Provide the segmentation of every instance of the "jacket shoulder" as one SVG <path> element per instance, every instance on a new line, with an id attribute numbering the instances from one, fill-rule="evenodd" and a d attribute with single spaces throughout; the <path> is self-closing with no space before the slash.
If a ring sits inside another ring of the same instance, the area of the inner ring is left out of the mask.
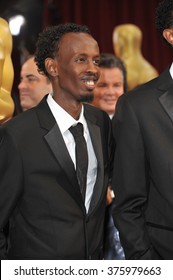
<path id="1" fill-rule="evenodd" d="M 94 119 L 98 121 L 99 119 L 101 120 L 105 119 L 106 120 L 110 120 L 110 119 L 107 113 L 104 111 L 90 104 L 84 104 L 84 113 L 86 118 L 90 119 Z"/>

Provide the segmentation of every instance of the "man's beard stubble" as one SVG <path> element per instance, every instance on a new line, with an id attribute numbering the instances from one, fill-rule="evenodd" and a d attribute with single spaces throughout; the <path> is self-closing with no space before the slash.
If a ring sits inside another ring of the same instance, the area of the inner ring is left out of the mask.
<path id="1" fill-rule="evenodd" d="M 88 93 L 85 95 L 80 96 L 78 101 L 82 102 L 91 103 L 92 102 L 94 98 L 94 94 L 92 93 L 88 94 Z"/>

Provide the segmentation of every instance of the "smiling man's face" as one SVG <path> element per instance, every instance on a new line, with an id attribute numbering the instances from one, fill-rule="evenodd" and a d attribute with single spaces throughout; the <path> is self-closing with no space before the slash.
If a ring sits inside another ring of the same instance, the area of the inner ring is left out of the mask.
<path id="1" fill-rule="evenodd" d="M 110 115 L 113 115 L 115 111 L 115 107 L 118 99 L 120 95 L 124 94 L 124 83 L 123 74 L 121 70 L 117 67 L 111 68 L 102 68 L 101 66 L 101 74 L 94 91 L 94 96 L 93 105 L 105 111 Z"/>
<path id="2" fill-rule="evenodd" d="M 67 33 L 62 37 L 59 47 L 59 51 L 56 59 L 58 72 L 59 86 L 59 94 L 64 98 L 69 100 L 74 99 L 80 101 L 86 101 L 90 99 L 96 83 L 98 79 L 100 74 L 99 63 L 99 58 L 100 54 L 98 45 L 94 38 L 88 34 L 84 33 Z"/>

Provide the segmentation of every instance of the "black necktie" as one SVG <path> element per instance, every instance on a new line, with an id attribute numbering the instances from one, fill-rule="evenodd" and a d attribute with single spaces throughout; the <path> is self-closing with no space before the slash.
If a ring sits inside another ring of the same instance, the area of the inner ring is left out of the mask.
<path id="1" fill-rule="evenodd" d="M 75 126 L 71 126 L 69 129 L 70 131 L 73 135 L 76 145 L 76 150 L 75 148 L 76 154 L 76 172 L 78 181 L 82 195 L 84 201 L 85 201 L 86 185 L 87 178 L 88 160 L 88 156 L 87 147 L 85 139 L 83 135 L 83 125 L 80 123 L 79 123 Z"/>

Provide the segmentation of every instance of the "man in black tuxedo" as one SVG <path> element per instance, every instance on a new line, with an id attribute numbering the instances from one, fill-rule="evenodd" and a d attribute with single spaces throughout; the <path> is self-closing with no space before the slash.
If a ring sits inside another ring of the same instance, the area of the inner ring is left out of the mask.
<path id="1" fill-rule="evenodd" d="M 35 57 L 39 72 L 47 75 L 52 83 L 53 93 L 48 95 L 35 107 L 14 118 L 0 128 L 0 206 L 1 211 L 0 220 L 0 258 L 18 259 L 102 259 L 104 223 L 107 187 L 109 178 L 109 171 L 111 148 L 111 129 L 110 120 L 107 114 L 92 106 L 84 103 L 92 98 L 92 93 L 99 76 L 99 48 L 97 43 L 86 26 L 77 25 L 72 23 L 68 23 L 48 28 L 39 35 Z M 76 173 L 76 169 L 75 140 L 69 128 L 78 123 L 82 123 L 88 152 L 88 164 L 85 200 L 82 196 Z M 9 221 L 9 230 L 8 243 L 2 230 Z"/>
<path id="2" fill-rule="evenodd" d="M 173 65 L 172 65 L 158 77 L 134 90 L 123 95 L 119 98 L 113 123 L 113 130 L 116 142 L 116 147 L 114 171 L 112 184 L 115 194 L 115 204 L 114 219 L 120 233 L 121 240 L 125 253 L 127 259 L 173 259 L 173 157 Z M 156 19 L 157 28 L 169 44 L 173 46 L 173 0 L 163 0 L 157 8 Z"/>

